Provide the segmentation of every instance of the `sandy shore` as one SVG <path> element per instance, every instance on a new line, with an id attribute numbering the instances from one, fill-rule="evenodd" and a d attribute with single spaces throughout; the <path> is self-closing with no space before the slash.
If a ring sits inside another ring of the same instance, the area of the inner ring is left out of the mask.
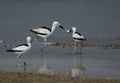
<path id="1" fill-rule="evenodd" d="M 75 78 L 67 76 L 62 76 L 48 75 L 39 74 L 27 73 L 22 73 L 8 72 L 0 72 L 0 83 L 120 83 L 120 80 L 116 79 L 104 79 L 106 78 L 102 79 L 94 78 L 89 78 L 75 77 Z"/>

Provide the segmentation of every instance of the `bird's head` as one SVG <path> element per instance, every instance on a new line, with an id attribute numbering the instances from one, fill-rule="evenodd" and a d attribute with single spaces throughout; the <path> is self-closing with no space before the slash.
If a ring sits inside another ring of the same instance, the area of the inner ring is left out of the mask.
<path id="1" fill-rule="evenodd" d="M 55 21 L 53 22 L 53 26 L 62 28 L 63 29 L 65 28 L 62 26 L 61 25 L 59 22 Z"/>
<path id="2" fill-rule="evenodd" d="M 27 42 L 28 40 L 31 44 L 32 43 L 31 39 L 32 39 L 29 35 L 27 38 Z"/>
<path id="3" fill-rule="evenodd" d="M 76 27 L 72 27 L 72 28 L 65 31 L 68 33 L 75 32 L 76 31 Z"/>
<path id="4" fill-rule="evenodd" d="M 74 32 L 76 32 L 76 27 L 72 27 L 71 31 L 72 30 Z"/>

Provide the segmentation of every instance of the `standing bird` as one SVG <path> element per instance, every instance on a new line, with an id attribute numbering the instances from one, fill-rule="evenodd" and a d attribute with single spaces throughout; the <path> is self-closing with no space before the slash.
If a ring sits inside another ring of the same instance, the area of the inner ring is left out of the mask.
<path id="1" fill-rule="evenodd" d="M 31 47 L 31 37 L 28 36 L 26 39 L 27 40 L 27 44 L 22 44 L 15 47 L 9 50 L 6 51 L 11 52 L 12 52 L 16 54 L 18 54 L 17 58 L 20 58 L 21 54 L 22 54 L 28 51 Z"/>
<path id="2" fill-rule="evenodd" d="M 28 51 L 29 49 L 30 51 L 31 45 L 31 37 L 28 36 L 26 39 L 27 40 L 27 44 L 22 44 L 15 47 L 11 49 L 7 50 L 7 52 L 11 52 L 18 55 L 17 56 L 16 58 L 19 60 L 21 55 L 22 54 Z M 23 63 L 26 64 L 26 62 Z M 19 62 L 18 65 L 20 65 Z"/>
<path id="3" fill-rule="evenodd" d="M 40 37 L 44 38 L 44 43 L 46 43 L 47 37 L 49 37 L 54 31 L 56 27 L 60 27 L 60 28 L 64 29 L 62 25 L 61 27 L 61 24 L 59 22 L 55 21 L 54 21 L 52 25 L 52 28 L 51 29 L 44 26 L 41 27 L 36 29 L 32 29 L 29 31 L 33 31 L 31 32 L 36 33 L 37 36 Z"/>
<path id="4" fill-rule="evenodd" d="M 74 52 L 76 49 L 76 42 L 80 42 L 79 41 L 81 42 L 86 40 L 86 38 L 82 35 L 80 33 L 76 32 L 76 27 L 72 27 L 72 29 L 66 31 L 68 32 L 72 32 L 72 37 L 74 41 Z"/>

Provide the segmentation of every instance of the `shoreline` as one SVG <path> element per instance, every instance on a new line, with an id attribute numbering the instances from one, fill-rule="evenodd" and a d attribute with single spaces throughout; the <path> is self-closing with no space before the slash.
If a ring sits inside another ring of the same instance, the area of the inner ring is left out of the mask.
<path id="1" fill-rule="evenodd" d="M 0 83 L 120 83 L 120 79 L 116 79 L 104 78 L 93 78 L 79 77 L 64 76 L 62 75 L 48 75 L 44 74 L 30 73 L 24 73 L 10 72 L 0 72 Z"/>
<path id="2" fill-rule="evenodd" d="M 94 43 L 85 43 L 77 42 L 76 45 L 78 47 L 97 47 L 107 49 L 111 48 L 112 49 L 120 49 L 120 45 L 117 43 L 113 43 L 109 44 L 111 43 L 99 45 Z M 56 46 L 65 48 L 66 47 L 74 47 L 74 43 L 72 42 L 58 42 L 54 43 L 46 43 L 46 45 L 51 46 Z"/>

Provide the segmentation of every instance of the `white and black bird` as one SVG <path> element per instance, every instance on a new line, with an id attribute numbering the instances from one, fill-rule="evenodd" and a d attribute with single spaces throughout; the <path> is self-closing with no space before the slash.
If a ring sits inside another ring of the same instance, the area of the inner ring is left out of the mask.
<path id="1" fill-rule="evenodd" d="M 11 52 L 18 55 L 17 58 L 20 58 L 21 54 L 26 53 L 29 49 L 30 51 L 31 45 L 31 37 L 27 36 L 29 37 L 26 38 L 27 42 L 26 44 L 22 44 L 15 47 L 11 49 L 7 50 L 7 52 Z"/>
<path id="2" fill-rule="evenodd" d="M 67 32 L 72 32 L 72 36 L 75 42 L 80 41 L 85 41 L 86 39 L 83 35 L 76 31 L 76 27 L 72 27 L 69 31 L 68 29 Z"/>
<path id="3" fill-rule="evenodd" d="M 65 28 L 62 26 L 61 25 L 59 22 L 55 21 L 54 21 L 52 25 L 52 28 L 51 29 L 44 26 L 43 26 L 39 28 L 29 30 L 31 31 L 37 35 L 39 37 L 45 38 L 44 39 L 44 43 L 46 43 L 47 38 L 53 33 L 56 27 L 59 27 L 63 29 Z"/>
<path id="4" fill-rule="evenodd" d="M 67 32 L 72 32 L 72 37 L 74 41 L 74 51 L 76 48 L 76 42 L 81 42 L 86 40 L 86 38 L 82 35 L 76 31 L 76 27 L 72 27 L 69 31 L 68 29 Z"/>

